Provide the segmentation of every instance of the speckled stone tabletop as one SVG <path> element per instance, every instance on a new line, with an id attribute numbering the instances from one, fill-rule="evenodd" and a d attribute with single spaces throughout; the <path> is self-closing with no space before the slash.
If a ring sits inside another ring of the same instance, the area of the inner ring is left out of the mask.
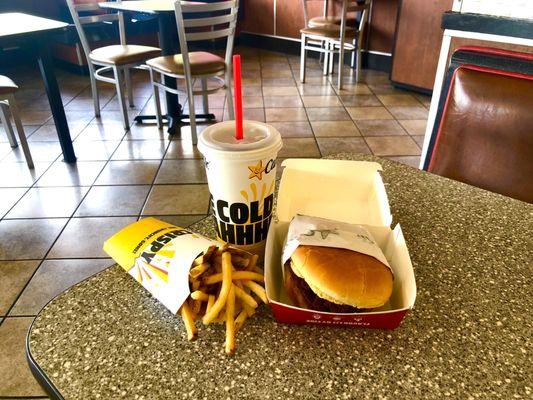
<path id="1" fill-rule="evenodd" d="M 532 311 L 533 206 L 392 162 L 369 157 L 344 154 L 335 158 L 378 160 L 383 166 L 383 173 L 395 222 L 401 223 L 412 258 L 418 289 L 415 307 L 397 330 L 373 330 L 276 324 L 266 306 L 250 320 L 237 337 L 237 355 L 228 358 L 223 351 L 224 329 L 222 325 L 201 327 L 199 341 L 188 343 L 180 318 L 172 315 L 119 267 L 112 267 L 66 291 L 46 306 L 37 317 L 28 335 L 28 351 L 35 366 L 65 399 L 137 399 L 218 398 L 283 399 L 289 398 L 433 399 L 451 398 L 464 399 L 530 399 L 532 395 Z M 209 218 L 191 227 L 201 233 L 212 234 L 212 222 Z"/>

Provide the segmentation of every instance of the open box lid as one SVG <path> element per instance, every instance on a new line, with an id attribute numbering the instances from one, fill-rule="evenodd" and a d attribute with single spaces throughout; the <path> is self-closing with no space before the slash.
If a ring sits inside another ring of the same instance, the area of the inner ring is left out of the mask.
<path id="1" fill-rule="evenodd" d="M 282 174 L 277 201 L 277 216 L 280 221 L 288 222 L 297 214 L 301 214 L 342 221 L 355 224 L 390 227 L 392 220 L 387 195 L 379 171 L 383 170 L 380 164 L 373 162 L 337 160 L 307 159 L 287 159 L 282 164 L 285 168 Z"/>

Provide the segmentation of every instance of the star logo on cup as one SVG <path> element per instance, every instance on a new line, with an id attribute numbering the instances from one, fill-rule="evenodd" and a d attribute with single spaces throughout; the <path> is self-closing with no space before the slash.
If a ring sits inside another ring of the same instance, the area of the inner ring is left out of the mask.
<path id="1" fill-rule="evenodd" d="M 257 165 L 253 166 L 248 166 L 249 171 L 250 169 L 249 179 L 257 178 L 262 181 L 262 175 L 265 170 L 265 168 L 262 163 L 262 160 L 260 160 Z"/>

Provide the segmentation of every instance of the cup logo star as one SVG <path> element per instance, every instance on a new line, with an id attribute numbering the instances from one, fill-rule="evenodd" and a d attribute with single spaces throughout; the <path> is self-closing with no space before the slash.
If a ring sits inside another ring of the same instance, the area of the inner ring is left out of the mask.
<path id="1" fill-rule="evenodd" d="M 250 169 L 249 179 L 257 178 L 262 181 L 262 175 L 265 170 L 265 168 L 262 163 L 262 160 L 260 160 L 257 165 L 253 166 L 248 166 L 249 171 Z"/>

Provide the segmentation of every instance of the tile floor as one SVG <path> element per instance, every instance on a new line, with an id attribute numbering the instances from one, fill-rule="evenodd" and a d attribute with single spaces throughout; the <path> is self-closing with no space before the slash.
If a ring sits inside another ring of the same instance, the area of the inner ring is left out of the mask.
<path id="1" fill-rule="evenodd" d="M 36 70 L 20 68 L 15 71 L 4 71 L 22 87 L 16 96 L 23 112 L 23 121 L 36 165 L 35 172 L 27 169 L 20 149 L 11 149 L 0 127 L 0 378 L 0 397 L 47 398 L 27 369 L 24 351 L 24 339 L 32 318 L 53 297 L 77 282 L 113 264 L 102 250 L 102 242 L 119 228 L 144 216 L 157 216 L 177 224 L 188 225 L 205 216 L 208 211 L 208 192 L 201 156 L 191 142 L 189 128 L 183 128 L 181 137 L 170 137 L 152 125 L 133 125 L 129 132 L 123 131 L 113 86 L 105 84 L 100 85 L 102 118 L 94 119 L 88 78 L 58 70 L 59 82 L 78 160 L 76 165 L 66 165 L 61 161 L 60 148 L 40 77 Z M 268 122 L 280 130 L 285 144 L 279 157 L 318 157 L 341 152 L 373 153 L 417 167 L 430 98 L 395 89 L 390 85 L 387 73 L 365 70 L 361 82 L 355 84 L 347 69 L 346 87 L 340 92 L 323 76 L 318 61 L 309 60 L 307 84 L 300 84 L 298 78 L 299 57 L 245 48 L 238 50 L 243 55 L 244 109 L 245 118 Z M 134 73 L 135 106 L 129 116 L 154 112 L 146 72 Z M 211 111 L 220 119 L 226 116 L 224 95 L 210 96 Z M 201 98 L 195 104 L 201 108 Z"/>

